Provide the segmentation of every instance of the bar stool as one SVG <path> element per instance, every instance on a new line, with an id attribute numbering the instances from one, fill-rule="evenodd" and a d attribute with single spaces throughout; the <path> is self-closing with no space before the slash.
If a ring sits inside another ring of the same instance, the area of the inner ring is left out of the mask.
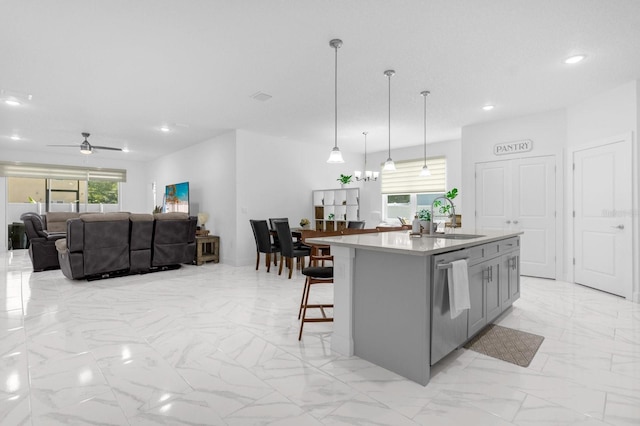
<path id="1" fill-rule="evenodd" d="M 333 317 L 327 317 L 324 308 L 333 308 L 334 304 L 309 304 L 309 297 L 311 286 L 317 284 L 329 284 L 333 283 L 333 266 L 315 266 L 319 261 L 329 261 L 333 262 L 333 256 L 311 256 L 311 264 L 315 265 L 303 268 L 302 272 L 306 277 L 300 306 L 298 319 L 301 319 L 299 335 L 298 341 L 301 339 L 303 328 L 305 322 L 333 322 Z M 306 318 L 307 308 L 315 308 L 320 309 L 323 318 Z"/>

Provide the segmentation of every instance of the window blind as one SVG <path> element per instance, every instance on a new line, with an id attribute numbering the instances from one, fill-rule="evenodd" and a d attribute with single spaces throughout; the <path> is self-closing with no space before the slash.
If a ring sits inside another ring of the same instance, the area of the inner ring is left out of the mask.
<path id="1" fill-rule="evenodd" d="M 426 162 L 431 174 L 428 178 L 419 176 L 421 170 L 424 164 L 424 159 L 401 161 L 395 162 L 396 171 L 388 171 L 382 170 L 381 177 L 381 190 L 383 194 L 416 193 L 446 192 L 446 157 L 427 158 Z"/>
<path id="2" fill-rule="evenodd" d="M 122 169 L 90 168 L 85 167 L 53 165 L 43 164 L 11 162 L 0 162 L 0 176 L 9 177 L 34 178 L 57 179 L 97 181 L 126 182 L 126 170 Z"/>

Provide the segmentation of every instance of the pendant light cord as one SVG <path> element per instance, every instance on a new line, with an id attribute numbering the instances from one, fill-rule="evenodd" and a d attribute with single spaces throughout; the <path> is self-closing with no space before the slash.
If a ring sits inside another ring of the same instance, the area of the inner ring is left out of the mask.
<path id="1" fill-rule="evenodd" d="M 335 51 L 335 74 L 334 78 L 335 86 L 334 100 L 335 112 L 335 120 L 334 139 L 335 143 L 333 146 L 337 148 L 337 131 L 338 109 L 337 99 L 338 93 L 337 83 L 338 67 L 338 47 L 337 45 L 334 47 Z"/>
<path id="2" fill-rule="evenodd" d="M 426 137 L 427 115 L 427 110 L 426 112 L 427 106 L 427 99 L 426 101 L 427 95 L 425 94 L 423 95 L 424 99 L 424 165 L 426 168 L 426 146 L 427 142 Z"/>
<path id="3" fill-rule="evenodd" d="M 426 152 L 427 138 L 427 130 L 426 132 L 427 124 L 427 97 L 430 93 L 431 92 L 426 90 L 419 93 L 424 97 L 424 164 L 423 168 L 427 168 L 426 162 L 427 156 Z"/>
<path id="4" fill-rule="evenodd" d="M 367 136 L 368 132 L 363 132 L 364 137 L 365 141 L 365 153 L 364 170 L 366 174 L 367 168 Z"/>
<path id="5" fill-rule="evenodd" d="M 391 158 L 390 151 L 391 130 L 390 122 L 391 110 L 391 78 L 392 74 L 389 74 L 388 77 L 389 82 L 388 87 L 389 96 L 388 105 L 388 132 L 389 136 L 388 141 L 388 158 Z"/>

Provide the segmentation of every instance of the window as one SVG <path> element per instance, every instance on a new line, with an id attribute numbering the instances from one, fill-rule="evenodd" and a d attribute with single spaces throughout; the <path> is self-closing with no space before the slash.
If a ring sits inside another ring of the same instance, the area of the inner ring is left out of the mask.
<path id="1" fill-rule="evenodd" d="M 39 210 L 41 213 L 47 211 L 103 211 L 106 205 L 109 211 L 119 211 L 119 182 L 97 181 L 85 181 L 65 179 L 20 178 L 10 177 L 7 180 L 8 194 L 8 202 L 18 204 L 23 203 L 36 204 L 30 211 Z"/>
<path id="2" fill-rule="evenodd" d="M 35 164 L 0 162 L 0 176 L 7 176 L 8 198 L 8 203 L 24 204 L 24 206 L 15 206 L 14 209 L 28 211 L 37 211 L 41 213 L 48 211 L 120 211 L 119 198 L 120 182 L 126 181 L 126 170 Z M 38 206 L 29 206 L 34 203 Z"/>
<path id="3" fill-rule="evenodd" d="M 427 158 L 427 165 L 431 173 L 429 177 L 420 177 L 419 174 L 424 164 L 424 159 L 396 162 L 396 171 L 382 171 L 382 191 L 383 217 L 387 222 L 392 222 L 398 218 L 411 221 L 418 210 L 425 209 L 430 210 L 434 199 L 443 195 L 446 191 L 446 157 L 441 157 Z"/>
<path id="4" fill-rule="evenodd" d="M 14 177 L 74 180 L 92 180 L 122 182 L 126 182 L 126 170 L 118 169 L 92 168 L 85 167 L 67 166 L 40 164 L 32 164 L 16 162 L 0 162 L 0 176 L 10 177 Z"/>
<path id="5" fill-rule="evenodd" d="M 88 181 L 88 204 L 118 204 L 119 199 L 118 194 L 118 182 L 100 181 Z"/>
<path id="6" fill-rule="evenodd" d="M 7 179 L 7 203 L 46 203 L 46 179 L 19 178 L 11 177 Z"/>
<path id="7" fill-rule="evenodd" d="M 446 192 L 446 157 L 437 157 L 433 158 L 427 158 L 427 165 L 432 175 L 426 178 L 419 175 L 424 163 L 423 159 L 417 160 L 399 161 L 395 163 L 396 167 L 396 171 L 388 171 L 382 170 L 381 179 L 381 189 L 383 194 L 424 193 L 429 193 Z"/>
<path id="8" fill-rule="evenodd" d="M 407 219 L 413 217 L 411 214 L 412 210 L 411 194 L 396 194 L 392 195 L 386 195 L 386 218 L 400 218 Z"/>

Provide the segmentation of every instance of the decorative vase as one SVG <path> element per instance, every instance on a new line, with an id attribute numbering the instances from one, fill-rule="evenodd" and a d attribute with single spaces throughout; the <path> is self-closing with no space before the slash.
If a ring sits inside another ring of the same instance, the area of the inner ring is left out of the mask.
<path id="1" fill-rule="evenodd" d="M 422 233 L 425 234 L 433 234 L 433 227 L 430 220 L 422 220 L 421 219 L 420 224 L 422 227 Z"/>

